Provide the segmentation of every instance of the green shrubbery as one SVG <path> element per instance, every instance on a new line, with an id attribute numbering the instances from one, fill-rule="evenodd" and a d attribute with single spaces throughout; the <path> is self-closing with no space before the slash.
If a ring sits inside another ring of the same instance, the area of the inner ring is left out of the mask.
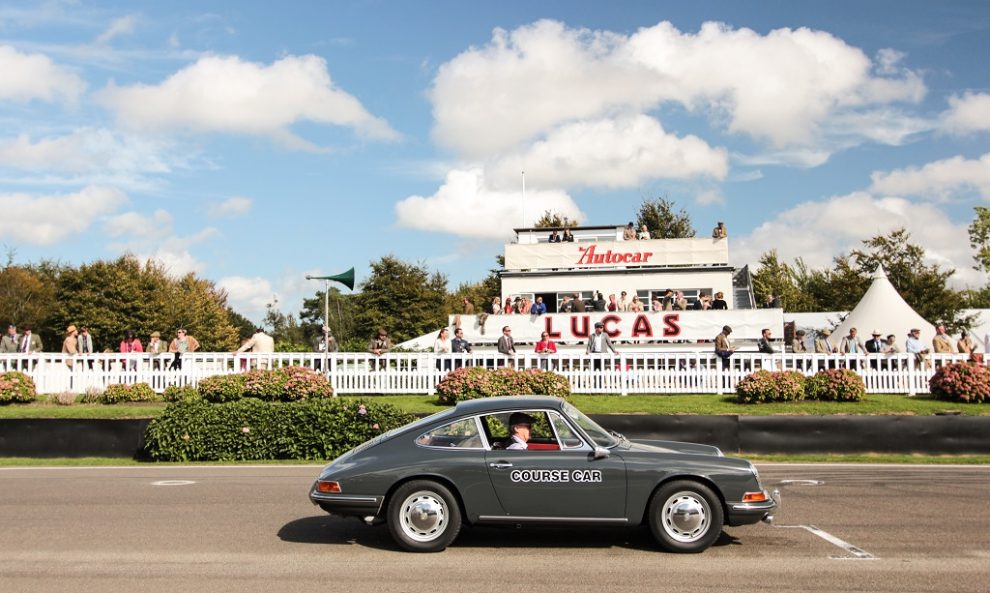
<path id="1" fill-rule="evenodd" d="M 967 403 L 990 403 L 990 371 L 983 365 L 971 362 L 960 362 L 945 365 L 938 369 L 930 380 L 930 392 L 936 399 Z"/>
<path id="2" fill-rule="evenodd" d="M 27 403 L 32 401 L 37 397 L 36 387 L 31 377 L 21 372 L 16 371 L 0 372 L 0 404 L 19 403 Z"/>
<path id="3" fill-rule="evenodd" d="M 805 380 L 805 398 L 824 401 L 852 402 L 861 401 L 866 393 L 865 385 L 861 377 L 853 371 L 848 369 L 827 369 L 819 372 Z"/>
<path id="4" fill-rule="evenodd" d="M 243 397 L 259 399 L 266 401 L 290 401 L 304 399 L 326 397 L 332 395 L 332 389 L 324 374 L 307 368 L 295 366 L 269 370 L 252 370 L 245 373 L 230 375 L 220 375 L 207 378 L 199 382 L 199 393 L 206 400 L 215 403 L 219 403 L 239 400 Z"/>
<path id="5" fill-rule="evenodd" d="M 198 386 L 199 393 L 206 401 L 218 403 L 238 400 L 243 397 L 245 389 L 245 376 L 242 374 L 232 374 L 230 375 L 219 375 L 208 377 L 199 381 Z"/>
<path id="6" fill-rule="evenodd" d="M 481 398 L 510 395 L 530 394 L 566 397 L 570 394 L 570 385 L 567 379 L 555 373 L 536 369 L 516 370 L 507 367 L 491 370 L 479 367 L 463 367 L 447 374 L 436 387 L 440 403 L 454 404 L 458 401 Z"/>
<path id="7" fill-rule="evenodd" d="M 374 402 L 357 403 L 325 398 L 315 398 L 291 402 L 265 402 L 254 398 L 224 403 L 212 403 L 202 400 L 181 401 L 169 404 L 161 416 L 152 421 L 146 432 L 146 451 L 156 460 L 184 461 L 280 459 L 299 459 L 322 460 L 334 458 L 354 447 L 386 431 L 415 420 L 414 416 L 402 412 L 393 406 Z"/>
<path id="8" fill-rule="evenodd" d="M 111 384 L 107 386 L 103 393 L 100 401 L 105 404 L 110 404 L 140 402 L 149 402 L 154 401 L 159 398 L 152 388 L 146 383 L 137 383 L 135 384 Z"/>
<path id="9" fill-rule="evenodd" d="M 164 401 L 169 402 L 187 401 L 201 399 L 201 396 L 197 388 L 192 386 L 180 386 L 174 385 L 165 388 L 162 397 Z"/>
<path id="10" fill-rule="evenodd" d="M 738 403 L 760 403 L 803 400 L 840 401 L 861 401 L 865 394 L 865 386 L 859 375 L 849 369 L 829 369 L 820 371 L 811 377 L 807 377 L 796 371 L 782 371 L 776 372 L 761 370 L 744 377 L 738 384 L 736 390 Z"/>

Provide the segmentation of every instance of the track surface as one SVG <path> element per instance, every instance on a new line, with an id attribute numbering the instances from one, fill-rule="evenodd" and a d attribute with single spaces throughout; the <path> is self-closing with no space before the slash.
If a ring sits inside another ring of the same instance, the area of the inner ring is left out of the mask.
<path id="1" fill-rule="evenodd" d="M 465 531 L 447 552 L 429 555 L 403 553 L 391 541 L 386 526 L 368 527 L 355 520 L 330 517 L 309 503 L 305 493 L 319 469 L 313 466 L 0 469 L 0 591 L 34 592 L 249 591 L 283 592 L 446 591 L 466 592 L 537 591 L 794 591 L 987 592 L 990 586 L 990 466 L 952 467 L 805 465 L 760 465 L 764 486 L 780 488 L 784 502 L 775 527 L 758 525 L 727 529 L 715 546 L 703 554 L 690 556 L 658 553 L 646 529 L 473 528 Z M 164 481 L 192 482 L 181 485 L 155 485 Z"/>

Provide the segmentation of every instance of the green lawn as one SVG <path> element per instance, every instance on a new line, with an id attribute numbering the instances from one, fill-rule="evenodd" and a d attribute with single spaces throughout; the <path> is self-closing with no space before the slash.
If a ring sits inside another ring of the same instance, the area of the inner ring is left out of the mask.
<path id="1" fill-rule="evenodd" d="M 569 398 L 579 409 L 590 414 L 685 414 L 718 415 L 732 414 L 745 415 L 829 415 L 842 414 L 865 415 L 930 415 L 942 413 L 959 413 L 963 415 L 990 415 L 990 405 L 978 404 L 959 404 L 935 400 L 924 396 L 909 397 L 901 395 L 868 395 L 863 401 L 855 403 L 795 402 L 743 405 L 734 403 L 732 395 L 635 395 L 625 396 L 577 395 Z M 68 406 L 34 403 L 0 405 L 0 419 L 17 418 L 145 418 L 158 416 L 164 408 L 164 404 L 120 404 L 116 405 L 78 404 Z M 426 414 L 446 409 L 437 403 L 435 397 L 420 395 L 401 396 L 383 396 L 341 397 L 346 400 L 368 400 L 385 401 L 411 413 Z"/>

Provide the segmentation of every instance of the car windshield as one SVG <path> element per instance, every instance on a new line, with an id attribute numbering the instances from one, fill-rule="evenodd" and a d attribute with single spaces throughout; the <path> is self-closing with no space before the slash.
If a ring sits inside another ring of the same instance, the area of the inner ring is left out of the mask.
<path id="1" fill-rule="evenodd" d="M 594 442 L 598 446 L 609 448 L 614 446 L 618 443 L 612 435 L 570 404 L 565 403 L 563 407 L 564 413 L 574 421 Z"/>

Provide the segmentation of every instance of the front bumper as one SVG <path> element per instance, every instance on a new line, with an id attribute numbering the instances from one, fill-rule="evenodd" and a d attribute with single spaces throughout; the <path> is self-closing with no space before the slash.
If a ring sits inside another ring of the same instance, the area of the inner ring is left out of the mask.
<path id="1" fill-rule="evenodd" d="M 781 501 L 779 491 L 768 492 L 768 500 L 761 502 L 727 502 L 727 518 L 726 523 L 730 526 L 736 526 L 752 524 L 761 521 L 772 522 L 776 511 L 780 508 Z"/>

